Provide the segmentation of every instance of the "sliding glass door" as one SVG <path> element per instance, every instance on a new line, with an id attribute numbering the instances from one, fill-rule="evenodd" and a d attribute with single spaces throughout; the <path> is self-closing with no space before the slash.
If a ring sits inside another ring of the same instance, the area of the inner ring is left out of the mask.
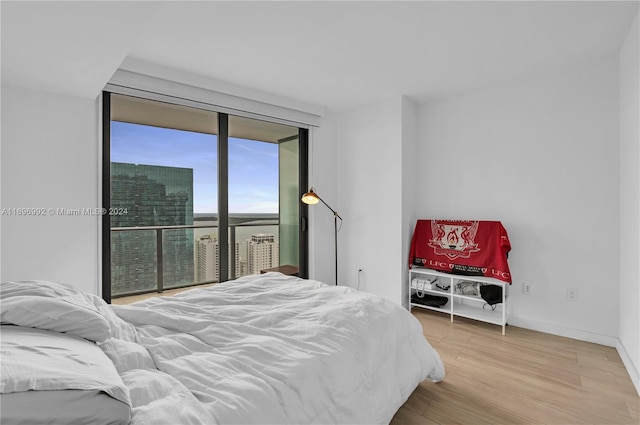
<path id="1" fill-rule="evenodd" d="M 121 214 L 103 216 L 103 292 L 105 299 L 204 283 L 220 282 L 286 264 L 300 267 L 306 273 L 306 234 L 301 236 L 304 210 L 299 207 L 300 194 L 306 190 L 306 157 L 301 159 L 300 150 L 306 152 L 306 130 L 293 126 L 220 113 L 213 111 L 117 94 L 104 93 L 103 206 Z"/>
<path id="2" fill-rule="evenodd" d="M 280 264 L 292 265 L 299 268 L 299 249 L 300 217 L 300 196 L 301 188 L 299 184 L 300 160 L 299 138 L 297 134 L 280 139 L 278 144 L 279 172 L 279 239 L 282 243 L 280 247 Z"/>

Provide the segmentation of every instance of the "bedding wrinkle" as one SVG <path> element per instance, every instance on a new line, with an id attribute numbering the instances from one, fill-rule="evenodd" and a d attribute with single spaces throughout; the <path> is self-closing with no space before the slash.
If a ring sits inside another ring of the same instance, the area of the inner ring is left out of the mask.
<path id="1" fill-rule="evenodd" d="M 130 409 L 130 425 L 183 424 L 381 424 L 389 422 L 395 412 L 422 380 L 439 381 L 444 375 L 444 367 L 438 355 L 424 337 L 420 323 L 406 310 L 379 297 L 346 287 L 334 286 L 275 273 L 245 277 L 206 288 L 197 288 L 169 297 L 156 297 L 127 306 L 110 306 L 97 297 L 84 294 L 67 285 L 37 281 L 3 284 L 2 336 L 11 335 L 10 341 L 0 340 L 2 394 L 67 389 L 109 394 L 117 404 Z M 10 309 L 5 312 L 5 295 L 9 300 Z M 40 308 L 47 313 L 32 318 Z M 30 328 L 12 321 L 29 323 Z"/>
<path id="2" fill-rule="evenodd" d="M 429 377 L 439 380 L 440 359 L 423 336 L 419 322 L 403 308 L 378 297 L 345 287 L 336 287 L 275 273 L 245 277 L 206 288 L 197 288 L 168 297 L 159 297 L 126 306 L 111 306 L 113 314 L 135 329 L 135 342 L 145 349 L 158 371 L 174 379 L 220 424 L 320 424 L 335 423 L 368 424 L 388 423 L 397 409 L 421 381 Z"/>
<path id="3" fill-rule="evenodd" d="M 97 306 L 98 302 L 104 302 L 93 295 L 84 293 L 72 286 L 56 282 L 40 281 L 10 281 L 0 283 L 0 298 L 2 305 L 0 312 L 0 323 L 29 327 L 66 333 L 84 338 L 92 341 L 101 342 L 108 338 L 111 331 L 108 320 L 102 315 Z"/>
<path id="4" fill-rule="evenodd" d="M 218 423 L 189 390 L 174 378 L 158 370 L 135 369 L 124 373 L 123 380 L 130 389 L 132 401 L 133 401 L 131 425 L 153 425 L 162 424 L 173 425 L 178 424 L 182 425 L 199 424 L 216 425 Z"/>

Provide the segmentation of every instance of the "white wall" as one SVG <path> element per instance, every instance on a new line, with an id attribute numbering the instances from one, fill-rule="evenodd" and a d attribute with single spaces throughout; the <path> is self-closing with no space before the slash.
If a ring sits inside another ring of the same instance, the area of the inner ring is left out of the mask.
<path id="1" fill-rule="evenodd" d="M 514 282 L 510 289 L 512 305 L 510 323 L 557 334 L 613 345 L 618 334 L 619 272 L 618 257 L 619 224 L 618 75 L 617 58 L 610 57 L 526 80 L 511 82 L 423 105 L 419 117 L 419 146 L 416 154 L 421 160 L 417 190 L 419 215 L 423 218 L 440 218 L 500 220 L 508 231 L 512 247 L 509 262 Z M 566 288 L 578 289 L 578 302 L 567 301 Z M 533 295 L 522 295 L 522 282 L 533 285 Z"/>
<path id="2" fill-rule="evenodd" d="M 339 236 L 339 247 L 344 254 L 340 255 L 339 276 L 341 284 L 357 287 L 358 269 L 362 269 L 360 289 L 380 295 L 398 304 L 402 303 L 402 264 L 403 259 L 402 196 L 402 98 L 398 97 L 341 113 L 336 116 L 338 187 L 338 209 L 345 221 Z"/>
<path id="3" fill-rule="evenodd" d="M 417 197 L 415 196 L 418 186 L 420 171 L 418 157 L 414 154 L 417 150 L 418 136 L 418 105 L 407 98 L 402 98 L 402 224 L 401 228 L 402 234 L 402 263 L 399 265 L 402 278 L 402 282 L 408 282 L 409 277 L 408 268 L 409 255 L 410 247 L 416 222 L 418 218 Z M 402 285 L 402 305 L 409 309 L 409 296 L 408 285 Z"/>
<path id="4" fill-rule="evenodd" d="M 639 106 L 640 86 L 639 82 L 640 76 L 640 36 L 639 19 L 637 15 L 635 21 L 621 50 L 619 59 L 620 87 L 620 251 L 619 338 L 622 346 L 618 348 L 637 389 L 640 394 L 640 315 L 639 311 L 640 301 L 640 188 L 640 111 Z"/>
<path id="5" fill-rule="evenodd" d="M 323 118 L 321 126 L 310 130 L 310 144 L 309 185 L 315 188 L 317 194 L 342 216 L 344 215 L 338 202 L 337 189 L 337 174 L 336 153 L 337 137 L 335 131 L 335 121 L 330 114 Z M 320 203 L 309 207 L 309 278 L 329 284 L 335 284 L 334 225 L 333 213 Z M 342 263 L 344 256 L 344 247 L 338 245 L 338 263 Z"/>
<path id="6" fill-rule="evenodd" d="M 98 144 L 97 140 L 97 101 L 46 93 L 2 85 L 2 138 L 1 195 L 3 208 L 90 208 L 98 206 L 97 181 Z M 36 279 L 60 281 L 72 284 L 87 292 L 98 293 L 98 218 L 94 216 L 66 216 L 49 214 L 45 216 L 2 216 L 2 281 Z"/>

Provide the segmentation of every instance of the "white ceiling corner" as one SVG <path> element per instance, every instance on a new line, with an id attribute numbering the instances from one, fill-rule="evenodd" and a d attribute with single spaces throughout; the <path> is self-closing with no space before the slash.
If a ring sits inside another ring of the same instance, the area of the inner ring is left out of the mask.
<path id="1" fill-rule="evenodd" d="M 87 98 L 96 98 L 108 80 L 128 53 L 132 44 L 163 4 L 159 2 L 91 1 L 1 1 L 1 6 L 2 68 L 2 82 L 5 84 Z"/>

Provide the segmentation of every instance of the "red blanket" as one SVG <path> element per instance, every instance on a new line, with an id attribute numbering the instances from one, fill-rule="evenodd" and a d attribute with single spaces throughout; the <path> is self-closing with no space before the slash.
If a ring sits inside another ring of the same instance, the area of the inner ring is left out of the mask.
<path id="1" fill-rule="evenodd" d="M 483 276 L 495 278 L 506 282 L 511 283 L 511 276 L 507 260 L 507 255 L 511 248 L 507 232 L 499 221 L 436 220 L 418 220 L 414 231 L 409 258 L 409 267 L 415 265 L 449 273 L 473 276 Z"/>

